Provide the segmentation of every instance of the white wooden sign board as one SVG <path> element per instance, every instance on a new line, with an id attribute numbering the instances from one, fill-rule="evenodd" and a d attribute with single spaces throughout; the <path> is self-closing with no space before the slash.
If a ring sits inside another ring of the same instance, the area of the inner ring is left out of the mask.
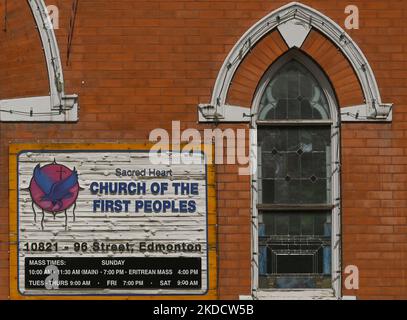
<path id="1" fill-rule="evenodd" d="M 18 291 L 24 295 L 204 295 L 208 289 L 208 257 L 207 180 L 206 166 L 202 153 L 193 155 L 202 160 L 200 164 L 166 164 L 155 165 L 150 163 L 148 151 L 120 150 L 107 151 L 89 150 L 50 150 L 20 152 L 17 159 L 18 253 Z"/>

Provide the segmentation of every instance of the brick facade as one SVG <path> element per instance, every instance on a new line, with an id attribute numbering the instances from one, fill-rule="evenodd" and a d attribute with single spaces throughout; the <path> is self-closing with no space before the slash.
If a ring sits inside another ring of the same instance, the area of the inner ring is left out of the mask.
<path id="1" fill-rule="evenodd" d="M 79 123 L 0 123 L 0 281 L 0 300 L 9 296 L 8 225 L 8 145 L 15 142 L 128 142 L 147 141 L 151 130 L 159 127 L 171 130 L 171 120 L 181 120 L 181 129 L 189 128 L 206 129 L 214 126 L 197 124 L 197 104 L 209 102 L 217 74 L 227 54 L 247 29 L 268 13 L 290 1 L 214 1 L 170 1 L 96 0 L 80 1 L 70 57 L 67 62 L 67 42 L 71 12 L 71 0 L 46 0 L 47 4 L 56 4 L 60 10 L 60 28 L 56 33 L 63 62 L 66 91 L 80 95 Z M 354 0 L 360 11 L 360 29 L 347 31 L 366 56 L 376 76 L 383 101 L 395 103 L 392 123 L 347 123 L 342 125 L 342 191 L 343 265 L 358 265 L 360 273 L 360 289 L 352 292 L 344 290 L 344 295 L 356 295 L 359 299 L 382 298 L 407 299 L 407 26 L 407 3 L 403 0 Z M 216 169 L 218 197 L 218 243 L 219 265 L 218 293 L 220 299 L 237 299 L 239 295 L 249 295 L 251 290 L 251 250 L 250 177 L 237 175 L 238 166 L 232 165 L 218 165 Z M 7 29 L 0 31 L 0 99 L 48 94 L 47 72 L 38 33 L 26 1 L 9 1 L 7 13 Z M 319 63 L 329 78 L 342 107 L 363 103 L 363 95 L 356 77 L 347 61 L 326 38 L 313 30 L 301 49 Z M 239 67 L 228 95 L 229 104 L 250 106 L 258 81 L 273 61 L 288 49 L 278 33 L 274 32 L 261 41 Z M 344 27 L 346 1 L 303 0 L 304 4 L 315 8 Z M 247 125 L 223 125 L 219 127 L 248 128 Z M 5 14 L 4 6 L 0 6 L 0 18 Z"/>

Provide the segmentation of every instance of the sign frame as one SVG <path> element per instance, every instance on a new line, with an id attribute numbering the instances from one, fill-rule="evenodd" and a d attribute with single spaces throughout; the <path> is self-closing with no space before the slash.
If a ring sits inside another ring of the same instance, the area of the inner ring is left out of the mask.
<path id="1" fill-rule="evenodd" d="M 212 161 L 213 149 L 213 145 L 202 144 L 200 151 L 205 155 L 206 161 L 205 165 L 206 171 L 207 197 L 206 201 L 207 205 L 207 241 L 208 287 L 205 293 L 185 295 L 187 294 L 159 294 L 155 295 L 137 294 L 132 295 L 124 294 L 119 295 L 109 294 L 74 295 L 24 295 L 19 291 L 18 258 L 19 246 L 18 241 L 19 237 L 18 222 L 18 157 L 21 153 L 29 151 L 35 152 L 50 151 L 60 152 L 65 151 L 79 152 L 114 151 L 138 151 L 147 152 L 159 148 L 151 143 L 64 143 L 58 144 L 54 143 L 46 144 L 10 144 L 9 149 L 9 220 L 10 256 L 9 263 L 10 299 L 15 300 L 65 300 L 69 299 L 92 300 L 169 300 L 175 299 L 182 300 L 213 300 L 218 298 L 217 281 L 218 274 L 217 233 L 216 191 L 215 166 Z M 176 145 L 176 151 L 182 150 L 183 145 Z M 173 149 L 169 144 L 169 152 Z"/>

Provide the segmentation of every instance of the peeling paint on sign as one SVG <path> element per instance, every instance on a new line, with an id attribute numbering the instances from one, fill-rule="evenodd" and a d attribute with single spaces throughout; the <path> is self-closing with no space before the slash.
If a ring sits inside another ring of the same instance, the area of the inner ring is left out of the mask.
<path id="1" fill-rule="evenodd" d="M 50 151 L 42 149 L 18 152 L 16 165 L 17 181 L 17 193 L 18 290 L 21 295 L 130 295 L 205 295 L 209 289 L 208 202 L 208 177 L 204 154 L 198 153 L 193 155 L 202 161 L 186 166 L 181 164 L 157 165 L 149 163 L 148 150 L 60 150 Z M 56 270 L 52 275 L 44 270 L 51 265 L 56 266 Z M 51 279 L 51 286 L 46 287 L 47 279 Z"/>

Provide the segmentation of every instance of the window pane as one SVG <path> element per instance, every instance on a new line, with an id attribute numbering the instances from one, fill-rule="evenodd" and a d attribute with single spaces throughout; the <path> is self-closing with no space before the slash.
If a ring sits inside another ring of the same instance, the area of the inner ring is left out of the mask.
<path id="1" fill-rule="evenodd" d="M 275 119 L 280 119 L 280 120 L 288 118 L 287 117 L 287 103 L 285 99 L 282 99 L 277 102 L 274 115 Z"/>
<path id="2" fill-rule="evenodd" d="M 307 74 L 301 74 L 300 77 L 300 88 L 302 96 L 306 99 L 311 99 L 313 96 L 313 83 L 309 81 L 309 76 L 308 78 Z"/>
<path id="3" fill-rule="evenodd" d="M 314 152 L 312 155 L 312 171 L 311 171 L 316 177 L 321 178 L 323 179 L 327 177 L 327 171 L 326 156 L 325 152 Z"/>
<path id="4" fill-rule="evenodd" d="M 283 128 L 281 130 L 286 132 L 287 140 L 287 149 L 284 151 L 292 151 L 297 152 L 300 148 L 301 147 L 299 135 L 300 131 L 291 129 Z"/>
<path id="5" fill-rule="evenodd" d="M 312 119 L 313 117 L 312 108 L 308 101 L 302 101 L 301 104 L 301 119 Z"/>
<path id="6" fill-rule="evenodd" d="M 275 213 L 266 213 L 268 212 L 261 213 L 261 220 L 265 227 L 265 231 L 264 235 L 268 235 L 272 236 L 278 234 L 293 235 L 292 231 L 300 229 L 299 235 L 304 235 L 323 236 L 330 235 L 325 228 L 326 224 L 330 224 L 330 213 L 326 212 L 321 213 L 317 212 L 309 212 L 287 211 L 289 212 Z M 278 230 L 284 230 L 283 232 Z"/>
<path id="7" fill-rule="evenodd" d="M 259 141 L 261 141 L 263 151 L 273 151 L 274 149 L 277 151 L 282 151 L 286 150 L 287 146 L 287 131 L 281 130 L 277 128 L 276 128 L 272 130 L 259 130 L 258 133 L 259 137 Z"/>
<path id="8" fill-rule="evenodd" d="M 292 119 L 300 119 L 301 115 L 300 108 L 300 101 L 296 98 L 294 99 L 288 99 L 287 102 L 287 118 Z"/>
<path id="9" fill-rule="evenodd" d="M 288 153 L 287 156 L 287 175 L 295 179 L 299 179 L 301 176 L 300 171 L 301 165 L 300 167 L 301 161 L 301 157 L 296 153 Z"/>
<path id="10" fill-rule="evenodd" d="M 314 171 L 315 165 L 314 167 L 313 160 L 313 154 L 311 153 L 306 153 L 302 155 L 301 160 L 302 160 L 301 165 L 301 177 L 305 180 L 306 180 L 312 176 Z M 325 163 L 322 165 L 325 166 Z"/>
<path id="11" fill-rule="evenodd" d="M 300 94 L 299 89 L 299 78 L 300 74 L 296 68 L 294 68 L 287 74 L 288 90 L 288 95 L 287 93 L 288 98 L 294 98 L 294 99 L 298 98 Z"/>
<path id="12" fill-rule="evenodd" d="M 262 177 L 265 179 L 270 178 L 270 179 L 277 178 L 283 178 L 284 176 L 284 169 L 283 171 L 284 163 L 286 162 L 285 158 L 286 154 L 280 153 L 273 154 L 272 152 L 264 152 L 262 155 L 262 163 L 267 163 L 267 164 L 264 168 L 262 173 Z"/>
<path id="13" fill-rule="evenodd" d="M 312 140 L 313 150 L 318 151 L 325 151 L 327 146 L 329 146 L 331 138 L 325 128 L 314 128 L 312 131 Z"/>
<path id="14" fill-rule="evenodd" d="M 312 235 L 314 232 L 314 217 L 309 214 L 308 215 L 304 215 L 301 220 L 301 234 L 304 235 Z"/>
<path id="15" fill-rule="evenodd" d="M 310 255 L 291 255 L 283 254 L 285 255 L 280 255 L 276 258 L 277 264 L 277 273 L 295 273 L 293 274 L 303 273 L 307 274 L 313 272 L 312 265 L 313 267 L 313 255 L 309 254 Z"/>
<path id="16" fill-rule="evenodd" d="M 289 216 L 287 215 L 279 215 L 275 217 L 275 231 L 274 231 L 276 235 L 289 235 Z"/>
<path id="17" fill-rule="evenodd" d="M 329 288 L 331 283 L 331 214 L 329 211 L 325 212 L 293 212 L 270 213 L 266 212 L 260 213 L 259 238 L 259 282 L 260 288 Z"/>
<path id="18" fill-rule="evenodd" d="M 331 202 L 330 197 L 331 166 L 330 127 L 280 127 L 276 128 L 258 128 L 259 164 L 259 190 L 261 203 L 270 204 L 326 204 Z"/>
<path id="19" fill-rule="evenodd" d="M 292 60 L 279 70 L 267 87 L 261 99 L 259 116 L 258 120 L 289 119 L 329 119 L 330 117 L 328 102 L 319 84 L 315 78 L 306 68 L 296 61 Z"/>
<path id="20" fill-rule="evenodd" d="M 275 100 L 287 98 L 287 92 L 288 86 L 287 88 L 288 83 L 286 80 L 286 76 L 285 74 L 281 74 L 275 81 L 271 83 L 272 84 L 268 87 L 271 89 L 268 96 L 267 97 L 269 101 L 275 101 Z"/>
<path id="21" fill-rule="evenodd" d="M 289 216 L 290 222 L 289 228 L 290 232 L 289 234 L 292 235 L 301 235 L 301 215 L 294 214 Z"/>

